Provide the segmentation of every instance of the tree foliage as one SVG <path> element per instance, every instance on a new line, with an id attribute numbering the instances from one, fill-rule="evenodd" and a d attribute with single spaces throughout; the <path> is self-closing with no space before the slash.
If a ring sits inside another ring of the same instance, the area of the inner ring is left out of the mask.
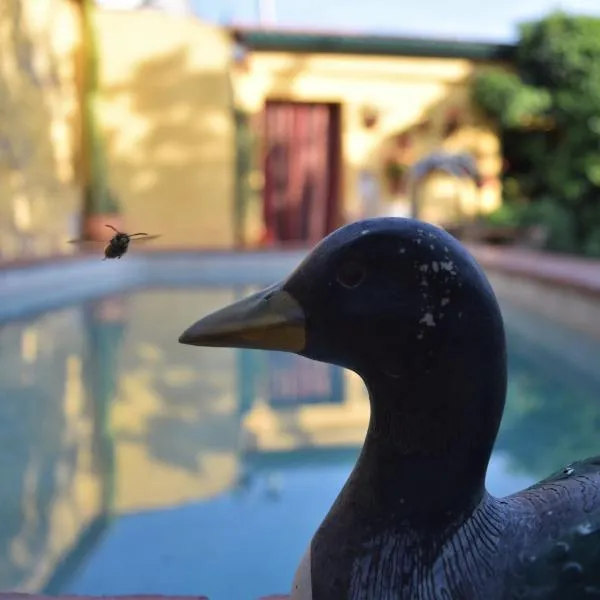
<path id="1" fill-rule="evenodd" d="M 504 175 L 505 201 L 514 211 L 513 219 L 537 220 L 548 226 L 550 248 L 600 256 L 600 19 L 555 13 L 542 20 L 522 25 L 515 55 L 514 71 L 491 69 L 476 75 L 472 93 L 476 104 L 499 124 L 506 158 L 509 166 Z"/>

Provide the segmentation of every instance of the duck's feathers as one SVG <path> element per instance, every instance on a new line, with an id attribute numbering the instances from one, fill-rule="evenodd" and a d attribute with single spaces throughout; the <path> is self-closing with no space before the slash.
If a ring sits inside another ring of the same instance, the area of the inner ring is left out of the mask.
<path id="1" fill-rule="evenodd" d="M 441 598 L 456 600 L 585 600 L 600 597 L 600 457 L 572 464 L 524 491 L 502 499 L 496 499 L 487 495 L 471 514 L 462 516 L 447 532 L 414 530 L 408 525 L 401 533 L 381 527 L 380 533 L 361 543 L 362 552 L 350 562 L 351 578 L 346 592 L 342 594 L 327 574 L 332 562 L 322 559 L 322 544 L 328 545 L 336 540 L 343 555 L 345 536 L 340 534 L 340 519 L 334 519 L 332 531 L 327 519 L 313 543 L 313 598 L 344 598 L 348 600 L 437 600 Z M 343 520 L 358 522 L 345 513 Z M 329 565 L 321 573 L 321 560 Z M 435 559 L 428 552 L 434 548 Z"/>
<path id="2" fill-rule="evenodd" d="M 518 583 L 511 597 L 535 600 L 580 600 L 596 598 L 600 599 L 600 456 L 571 464 L 524 491 L 501 501 L 521 514 L 519 521 L 523 543 L 517 571 Z"/>

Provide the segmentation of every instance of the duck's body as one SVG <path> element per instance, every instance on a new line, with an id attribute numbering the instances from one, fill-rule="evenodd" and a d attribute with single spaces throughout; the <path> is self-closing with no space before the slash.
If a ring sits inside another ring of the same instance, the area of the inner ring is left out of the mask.
<path id="1" fill-rule="evenodd" d="M 564 480 L 562 471 L 556 478 L 509 497 L 500 499 L 485 494 L 477 506 L 471 510 L 448 516 L 446 520 L 425 522 L 416 519 L 398 503 L 395 515 L 386 509 L 381 519 L 373 519 L 369 502 L 367 527 L 356 526 L 366 520 L 360 504 L 362 485 L 351 480 L 340 495 L 314 537 L 296 576 L 292 598 L 300 600 L 340 599 L 349 600 L 424 600 L 457 599 L 506 600 L 510 599 L 577 600 L 585 598 L 600 598 L 600 499 L 593 489 L 600 488 L 600 460 L 572 464 L 573 472 Z M 302 588 L 302 583 L 310 579 L 310 596 Z M 584 489 L 590 489 L 590 496 L 581 495 Z"/>
<path id="2" fill-rule="evenodd" d="M 600 591 L 600 458 L 574 464 L 539 485 L 504 499 L 492 498 L 485 490 L 485 475 L 504 407 L 506 388 L 506 347 L 499 306 L 484 274 L 466 250 L 449 234 L 431 225 L 408 219 L 385 218 L 362 221 L 340 229 L 321 242 L 286 281 L 200 320 L 179 339 L 186 344 L 287 350 L 354 370 L 363 378 L 370 395 L 371 417 L 363 449 L 351 476 L 315 535 L 299 568 L 291 595 L 294 600 L 494 600 L 529 598 L 574 600 L 594 597 L 594 585 Z"/>

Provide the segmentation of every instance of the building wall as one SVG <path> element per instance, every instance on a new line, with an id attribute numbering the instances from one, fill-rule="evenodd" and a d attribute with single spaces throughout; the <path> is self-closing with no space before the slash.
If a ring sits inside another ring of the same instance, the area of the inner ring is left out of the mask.
<path id="1" fill-rule="evenodd" d="M 394 139 L 399 134 L 408 133 L 414 142 L 408 161 L 413 162 L 435 150 L 468 151 L 475 155 L 485 182 L 484 188 L 477 193 L 472 185 L 462 193 L 465 213 L 472 214 L 478 210 L 489 210 L 497 206 L 500 200 L 499 177 L 501 166 L 499 141 L 490 125 L 483 122 L 471 108 L 469 100 L 469 79 L 477 69 L 488 65 L 477 65 L 469 60 L 321 54 L 317 55 L 280 52 L 250 52 L 234 72 L 235 91 L 237 104 L 252 115 L 259 115 L 267 98 L 301 101 L 339 102 L 342 106 L 343 189 L 344 216 L 348 219 L 364 214 L 359 183 L 362 176 L 372 175 L 379 184 L 383 213 L 400 200 L 391 192 L 387 191 L 383 176 L 385 158 L 395 152 Z M 422 181 L 430 198 L 432 193 L 446 194 L 450 185 L 446 177 L 431 176 Z M 454 110 L 459 113 L 460 127 L 446 139 L 442 134 L 447 115 Z M 260 231 L 261 212 L 254 206 L 247 211 L 251 217 L 246 234 L 251 238 Z M 371 129 L 364 127 L 363 116 L 366 109 L 374 109 L 378 117 L 377 124 Z M 260 176 L 256 173 L 253 178 L 259 191 L 255 205 L 260 204 Z"/>
<path id="2" fill-rule="evenodd" d="M 0 5 L 0 260 L 55 254 L 69 251 L 66 239 L 76 231 L 80 194 L 77 166 L 80 145 L 79 132 L 79 111 L 76 58 L 81 40 L 79 3 L 74 0 L 1 0 Z"/>
<path id="3" fill-rule="evenodd" d="M 96 18 L 99 52 L 102 93 L 99 117 L 106 139 L 110 183 L 120 198 L 127 228 L 162 234 L 154 245 L 229 247 L 233 239 L 234 130 L 228 69 L 231 44 L 224 31 L 196 20 L 152 11 L 98 11 Z"/>

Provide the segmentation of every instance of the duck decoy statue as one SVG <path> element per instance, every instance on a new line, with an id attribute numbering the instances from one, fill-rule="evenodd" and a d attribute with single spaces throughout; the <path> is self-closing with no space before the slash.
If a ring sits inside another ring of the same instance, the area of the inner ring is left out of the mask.
<path id="1" fill-rule="evenodd" d="M 180 343 L 201 346 L 249 348 L 288 351 L 353 370 L 361 376 L 370 394 L 371 414 L 364 445 L 351 475 L 313 538 L 297 572 L 291 598 L 298 600 L 472 600 L 600 598 L 600 457 L 572 464 L 540 483 L 506 498 L 493 498 L 485 489 L 486 472 L 504 408 L 507 379 L 505 333 L 499 306 L 485 274 L 464 247 L 444 230 L 413 219 L 377 218 L 346 225 L 322 240 L 286 280 L 201 319 L 180 335 Z"/>

